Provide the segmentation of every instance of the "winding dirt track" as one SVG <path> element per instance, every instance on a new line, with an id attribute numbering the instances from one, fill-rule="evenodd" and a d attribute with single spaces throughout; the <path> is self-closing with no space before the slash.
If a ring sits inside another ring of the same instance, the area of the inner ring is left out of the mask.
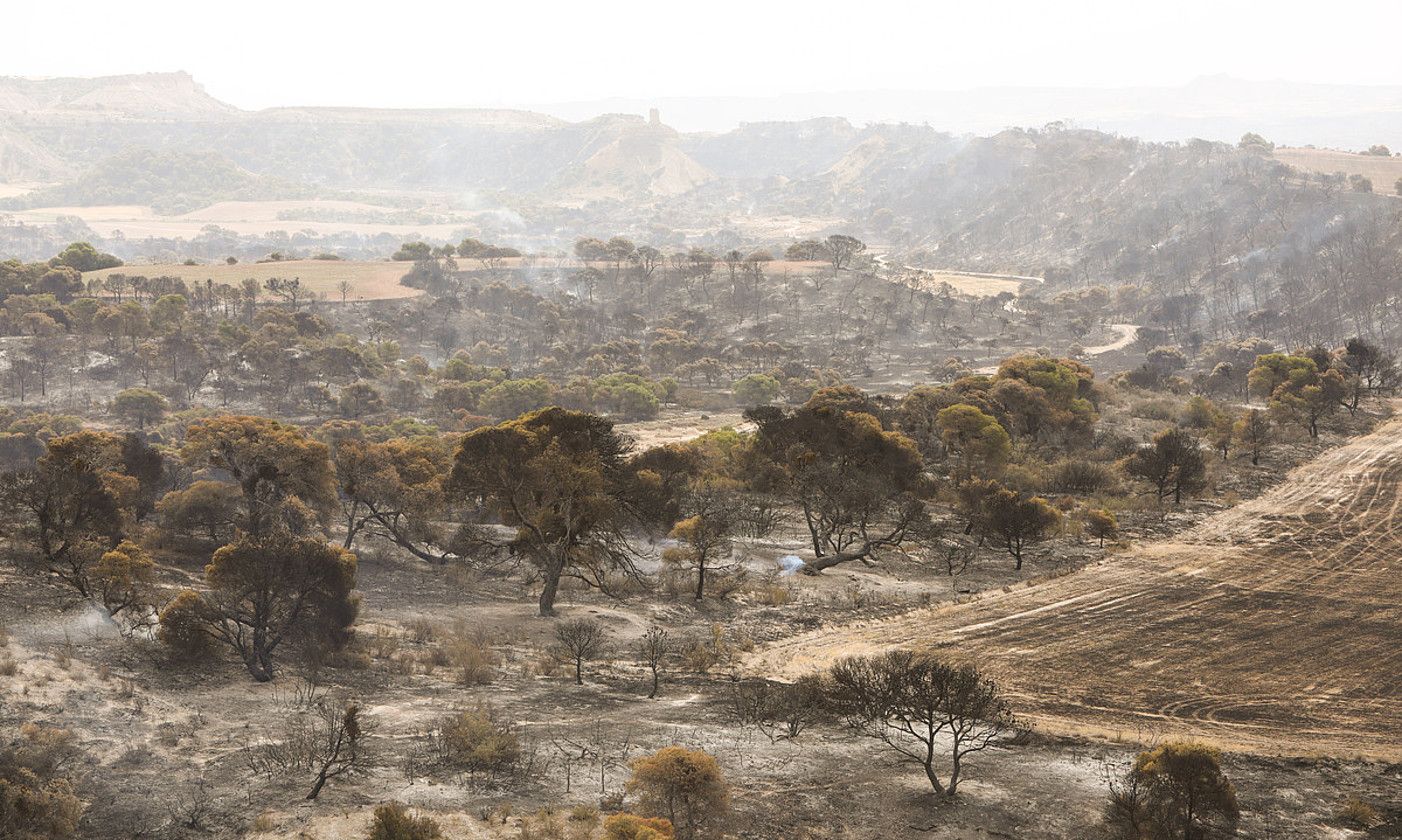
<path id="1" fill-rule="evenodd" d="M 1004 685 L 1021 713 L 1047 731 L 1141 740 L 1172 735 L 1210 739 L 1230 749 L 1289 755 L 1361 756 L 1402 761 L 1402 503 L 1402 417 L 1297 469 L 1277 488 L 1167 541 L 1144 544 L 1067 576 L 988 595 L 963 604 L 919 610 L 886 620 L 814 631 L 762 647 L 748 660 L 747 670 L 789 678 L 827 666 L 841 657 L 899 647 L 945 647 L 951 655 L 971 657 Z"/>

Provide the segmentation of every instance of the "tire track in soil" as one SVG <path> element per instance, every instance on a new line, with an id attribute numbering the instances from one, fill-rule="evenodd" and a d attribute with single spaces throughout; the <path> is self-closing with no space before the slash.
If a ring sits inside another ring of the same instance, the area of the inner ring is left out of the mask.
<path id="1" fill-rule="evenodd" d="M 787 679 L 825 668 L 842 657 L 902 647 L 928 647 L 971 658 L 1007 688 L 1021 713 L 1045 731 L 1143 740 L 1147 737 L 1186 736 L 1210 739 L 1227 748 L 1273 754 L 1357 756 L 1402 761 L 1402 522 L 1402 417 L 1298 467 L 1276 488 L 1165 541 L 1144 543 L 1064 577 L 984 595 L 966 603 L 920 609 L 887 619 L 816 630 L 766 645 L 747 658 L 746 669 Z"/>

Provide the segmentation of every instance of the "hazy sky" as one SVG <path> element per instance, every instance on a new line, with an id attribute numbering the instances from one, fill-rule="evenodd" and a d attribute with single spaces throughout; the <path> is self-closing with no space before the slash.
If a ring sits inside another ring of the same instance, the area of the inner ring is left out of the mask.
<path id="1" fill-rule="evenodd" d="M 1318 2 L 1199 0 L 1077 2 L 1038 0 L 803 2 L 531 2 L 321 2 L 250 0 L 232 3 L 150 0 L 8 0 L 0 17 L 8 34 L 0 58 L 0 75 L 100 75 L 177 69 L 192 72 L 211 94 L 246 109 L 274 105 L 475 106 L 654 96 L 751 95 L 870 89 L 950 89 L 989 85 L 1099 86 L 1177 85 L 1201 75 L 1224 73 L 1248 79 L 1402 85 L 1402 0 L 1351 0 L 1336 5 L 1343 14 L 1329 22 Z"/>

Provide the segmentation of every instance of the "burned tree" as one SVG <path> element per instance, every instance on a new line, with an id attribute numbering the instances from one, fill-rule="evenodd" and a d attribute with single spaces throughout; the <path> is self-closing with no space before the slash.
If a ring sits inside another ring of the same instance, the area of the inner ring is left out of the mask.
<path id="1" fill-rule="evenodd" d="M 465 502 L 477 503 L 517 533 L 505 546 L 528 558 L 537 568 L 544 582 L 538 605 L 541 616 L 552 615 L 561 578 L 569 576 L 608 592 L 610 573 L 637 577 L 631 549 L 621 529 L 626 520 L 623 497 L 624 469 L 629 446 L 608 421 L 595 415 L 549 407 L 466 435 L 457 449 L 448 488 Z"/>
<path id="2" fill-rule="evenodd" d="M 828 700 L 852 730 L 882 742 L 905 759 L 920 766 L 935 792 L 955 796 L 966 757 L 989 747 L 999 735 L 1017 725 L 997 685 L 969 665 L 949 665 L 927 654 L 898 650 L 879 655 L 846 659 L 831 668 Z M 937 747 L 947 739 L 951 746 L 948 782 L 942 781 Z"/>
<path id="3" fill-rule="evenodd" d="M 827 406 L 805 407 L 789 413 L 776 408 L 755 408 L 745 415 L 759 426 L 754 449 L 759 457 L 754 481 L 758 490 L 775 492 L 802 510 L 815 558 L 805 569 L 814 573 L 851 560 L 869 561 L 882 549 L 897 548 L 913 537 L 929 516 L 922 498 L 928 490 L 922 475 L 922 461 L 917 447 L 901 433 L 886 430 L 873 414 Z"/>

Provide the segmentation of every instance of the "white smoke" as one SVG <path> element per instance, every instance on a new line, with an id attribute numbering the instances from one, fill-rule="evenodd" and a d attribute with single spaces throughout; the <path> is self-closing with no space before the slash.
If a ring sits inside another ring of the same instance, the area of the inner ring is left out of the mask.
<path id="1" fill-rule="evenodd" d="M 781 570 L 780 574 L 785 577 L 794 575 L 805 565 L 804 561 L 796 555 L 791 554 L 778 558 L 777 562 Z"/>

